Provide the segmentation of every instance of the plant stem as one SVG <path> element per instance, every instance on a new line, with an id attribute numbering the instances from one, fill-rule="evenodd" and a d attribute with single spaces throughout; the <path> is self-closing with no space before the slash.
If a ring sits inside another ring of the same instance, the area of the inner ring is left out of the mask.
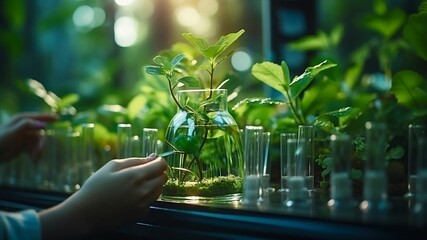
<path id="1" fill-rule="evenodd" d="M 288 91 L 286 90 L 285 89 L 287 99 L 288 99 L 289 104 L 291 111 L 295 118 L 298 124 L 305 124 L 305 122 L 303 118 L 301 118 L 301 117 L 296 109 L 296 108 L 293 101 L 292 100 Z"/>
<path id="2" fill-rule="evenodd" d="M 180 104 L 174 93 L 173 89 L 175 89 L 172 86 L 172 81 L 170 77 L 168 76 L 166 76 L 168 80 L 169 89 L 172 97 L 175 102 L 180 110 L 183 110 L 184 109 Z"/>
<path id="3" fill-rule="evenodd" d="M 209 71 L 210 77 L 210 90 L 208 98 L 206 100 L 210 99 L 212 97 L 213 83 L 214 71 L 215 69 L 214 62 L 213 60 L 209 60 L 211 69 L 210 73 Z"/>

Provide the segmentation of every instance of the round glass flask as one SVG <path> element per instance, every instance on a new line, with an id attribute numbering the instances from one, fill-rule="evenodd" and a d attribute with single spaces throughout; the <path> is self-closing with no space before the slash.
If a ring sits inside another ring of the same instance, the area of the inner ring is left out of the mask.
<path id="1" fill-rule="evenodd" d="M 174 153 L 164 157 L 168 164 L 168 181 L 163 188 L 162 199 L 180 201 L 231 201 L 240 199 L 242 190 L 243 162 L 243 148 L 239 130 L 237 123 L 227 110 L 227 89 L 198 89 L 196 90 L 182 90 L 177 92 L 178 100 L 180 104 L 177 114 L 171 119 L 166 132 L 165 151 Z"/>

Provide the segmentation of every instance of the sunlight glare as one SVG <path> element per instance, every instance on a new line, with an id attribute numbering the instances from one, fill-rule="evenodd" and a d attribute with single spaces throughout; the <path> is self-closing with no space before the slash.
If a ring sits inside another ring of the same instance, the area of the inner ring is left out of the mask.
<path id="1" fill-rule="evenodd" d="M 137 34 L 138 24 L 136 20 L 134 18 L 126 16 L 122 16 L 124 17 L 119 17 L 115 22 L 114 27 L 114 31 L 115 41 L 119 46 L 123 47 L 127 47 L 131 46 L 135 44 L 137 39 Z"/>
<path id="2" fill-rule="evenodd" d="M 115 3 L 119 6 L 126 6 L 130 5 L 135 1 L 133 0 L 115 0 Z"/>
<path id="3" fill-rule="evenodd" d="M 178 9 L 176 13 L 177 21 L 182 25 L 186 27 L 191 27 L 195 25 L 199 22 L 200 18 L 200 15 L 198 11 L 192 7 L 183 7 L 185 8 Z"/>
<path id="4" fill-rule="evenodd" d="M 198 9 L 204 14 L 211 16 L 215 15 L 218 11 L 218 4 L 217 0 L 200 0 L 199 4 L 198 5 Z"/>

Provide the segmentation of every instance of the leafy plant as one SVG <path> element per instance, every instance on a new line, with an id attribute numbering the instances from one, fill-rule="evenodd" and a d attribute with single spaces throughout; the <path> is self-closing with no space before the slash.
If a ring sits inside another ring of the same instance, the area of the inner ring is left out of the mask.
<path id="1" fill-rule="evenodd" d="M 65 96 L 61 98 L 51 91 L 46 90 L 44 86 L 39 81 L 32 79 L 28 79 L 27 84 L 31 92 L 33 93 L 41 99 L 46 103 L 46 105 L 50 107 L 50 111 L 57 114 L 61 116 L 70 115 L 76 115 L 76 110 L 73 106 L 79 99 L 79 95 L 73 93 Z"/>
<path id="2" fill-rule="evenodd" d="M 153 60 L 156 65 L 150 65 L 145 67 L 147 74 L 164 76 L 168 82 L 169 92 L 173 100 L 178 107 L 180 111 L 185 111 L 188 113 L 187 117 L 187 122 L 191 122 L 192 126 L 207 125 L 212 124 L 212 118 L 208 116 L 212 111 L 209 107 L 221 100 L 212 98 L 212 90 L 216 88 L 221 88 L 226 81 L 222 82 L 217 86 L 215 86 L 215 72 L 219 64 L 229 57 L 233 51 L 226 52 L 229 48 L 244 32 L 243 29 L 235 33 L 231 33 L 221 37 L 217 42 L 212 45 L 208 44 L 207 41 L 190 33 L 181 34 L 207 61 L 206 65 L 202 63 L 201 68 L 205 70 L 208 74 L 208 78 L 206 82 L 200 80 L 201 78 L 194 69 L 186 68 L 186 65 L 182 63 L 185 59 L 189 62 L 197 62 L 197 60 L 188 58 L 184 53 L 180 53 L 171 58 L 166 53 L 156 56 Z M 175 153 L 182 154 L 185 159 L 188 154 L 193 154 L 193 160 L 184 168 L 176 168 L 173 170 L 184 172 L 182 181 L 187 175 L 192 164 L 198 165 L 198 178 L 200 182 L 203 178 L 203 172 L 201 167 L 200 153 L 203 148 L 207 138 L 207 128 L 205 133 L 200 135 L 195 133 L 195 128 L 191 127 L 185 135 L 182 134 L 177 136 L 171 142 L 165 141 L 174 150 L 160 155 L 165 156 Z M 193 88 L 206 88 L 210 89 L 208 96 L 203 101 L 197 109 L 190 106 L 189 101 L 180 102 L 177 98 L 176 93 L 177 89 L 182 87 Z M 189 67 L 195 67 L 191 63 Z"/>
<path id="3" fill-rule="evenodd" d="M 427 20 L 427 1 L 423 0 L 419 8 L 419 12 L 408 16 L 400 9 L 389 9 L 385 1 L 373 1 L 373 13 L 362 20 L 362 25 L 365 30 L 372 31 L 372 37 L 353 50 L 349 57 L 340 58 L 337 50 L 341 43 L 345 32 L 341 24 L 334 27 L 331 32 L 321 31 L 314 35 L 308 35 L 288 45 L 295 50 L 304 51 L 316 51 L 317 55 L 311 60 L 315 62 L 320 58 L 339 63 L 338 67 L 330 71 L 325 72 L 322 78 L 318 81 L 300 84 L 300 89 L 292 90 L 292 82 L 287 82 L 289 71 L 285 64 L 261 63 L 264 65 L 254 65 L 252 72 L 255 77 L 281 93 L 290 109 L 290 114 L 278 116 L 277 128 L 292 129 L 299 124 L 312 124 L 323 130 L 326 135 L 342 132 L 354 136 L 353 142 L 355 146 L 363 146 L 360 136 L 364 134 L 364 122 L 369 121 L 378 121 L 387 123 L 389 130 L 389 143 L 386 149 L 386 162 L 400 160 L 405 156 L 403 147 L 407 130 L 401 127 L 413 123 L 424 123 L 427 115 L 427 81 L 420 68 L 417 73 L 415 66 L 408 66 L 411 70 L 404 68 L 405 64 L 398 65 L 395 61 L 401 61 L 399 53 L 414 53 L 426 61 L 427 51 L 425 43 L 427 39 L 427 32 L 424 24 Z M 326 178 L 330 170 L 330 159 L 327 152 L 320 150 L 319 157 L 316 161 L 322 168 L 321 175 L 323 179 L 320 186 L 325 189 L 327 185 Z M 363 157 L 359 152 L 353 156 L 354 164 L 352 171 L 353 179 L 360 179 L 360 172 L 363 165 Z M 377 63 L 379 71 L 371 73 L 370 66 L 368 71 L 367 63 Z M 292 102 L 292 93 L 300 91 L 299 99 Z M 232 109 L 238 110 L 250 102 L 246 100 Z M 278 101 L 261 99 L 265 103 L 270 103 Z M 403 35 L 399 34 L 402 29 Z"/>
<path id="4" fill-rule="evenodd" d="M 325 70 L 336 66 L 336 64 L 329 61 L 324 61 L 319 64 L 312 67 L 308 67 L 301 75 L 296 76 L 291 80 L 288 67 L 285 61 L 282 61 L 280 65 L 270 62 L 264 62 L 255 64 L 252 68 L 252 74 L 260 81 L 273 88 L 283 95 L 284 100 L 276 100 L 268 98 L 249 98 L 242 101 L 232 108 L 236 111 L 240 106 L 249 103 L 260 105 L 269 104 L 267 105 L 276 104 L 286 104 L 289 108 L 292 115 L 291 116 L 295 126 L 308 124 L 307 116 L 302 106 L 304 101 L 309 101 L 306 99 L 310 96 L 305 94 L 304 98 L 302 93 L 306 90 L 315 77 L 321 72 Z M 340 112 L 344 112 L 344 110 L 339 110 Z M 333 114 L 334 112 L 328 113 Z"/>

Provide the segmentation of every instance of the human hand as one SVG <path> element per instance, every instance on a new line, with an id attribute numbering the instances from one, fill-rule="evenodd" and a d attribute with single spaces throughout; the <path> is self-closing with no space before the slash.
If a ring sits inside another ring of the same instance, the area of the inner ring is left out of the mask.
<path id="1" fill-rule="evenodd" d="M 162 187 L 167 180 L 166 171 L 167 166 L 165 160 L 159 157 L 150 156 L 145 158 L 132 158 L 115 160 L 111 160 L 91 176 L 87 180 L 79 190 L 58 206 L 50 210 L 42 211 L 40 214 L 43 236 L 47 238 L 54 237 L 64 237 L 64 234 L 75 235 L 84 234 L 108 227 L 117 226 L 126 223 L 134 222 L 138 219 L 146 215 L 150 205 L 159 197 L 162 191 Z"/>
<path id="2" fill-rule="evenodd" d="M 40 133 L 40 130 L 45 128 L 47 122 L 51 122 L 57 120 L 57 116 L 50 113 L 37 113 L 39 112 L 32 113 L 26 112 L 28 113 L 21 113 L 13 117 L 6 123 L 0 126 L 0 162 L 9 160 L 23 152 L 26 152 L 32 160 L 36 160 L 40 157 L 43 144 L 42 137 Z"/>

